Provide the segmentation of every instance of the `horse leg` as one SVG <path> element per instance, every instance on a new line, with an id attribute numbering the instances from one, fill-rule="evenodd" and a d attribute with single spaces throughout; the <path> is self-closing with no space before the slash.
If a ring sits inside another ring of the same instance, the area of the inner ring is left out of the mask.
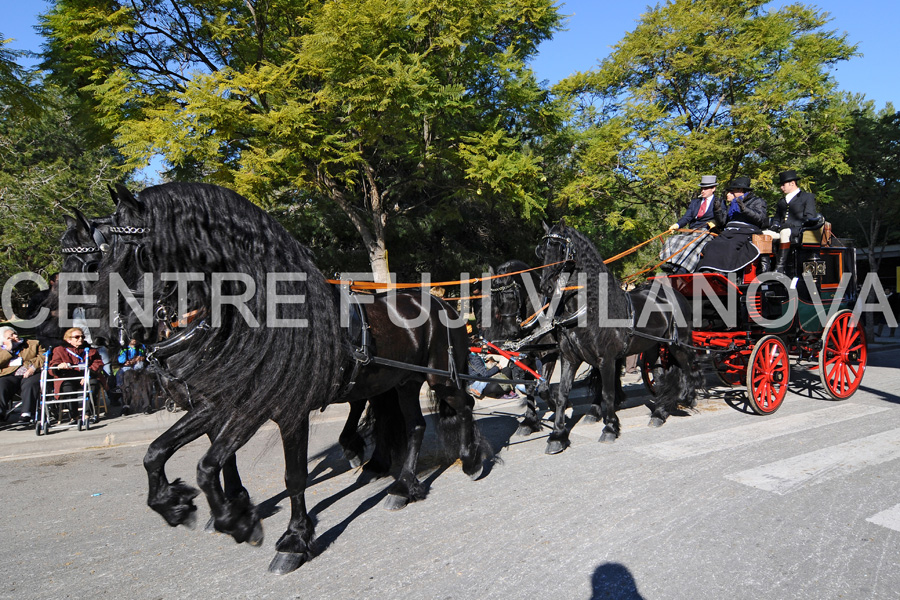
<path id="1" fill-rule="evenodd" d="M 308 514 L 305 502 L 305 493 L 308 477 L 308 455 L 309 421 L 308 415 L 300 419 L 292 418 L 278 422 L 282 438 L 285 463 L 285 482 L 291 505 L 291 517 L 287 528 L 275 545 L 276 553 L 267 570 L 277 574 L 285 574 L 295 570 L 310 559 L 313 554 L 311 544 L 314 532 L 314 525 Z"/>
<path id="2" fill-rule="evenodd" d="M 225 464 L 252 436 L 267 419 L 258 415 L 248 420 L 230 418 L 217 433 L 211 446 L 198 463 L 197 472 L 198 484 L 205 494 L 210 507 L 217 531 L 231 535 L 239 543 L 247 542 L 253 546 L 261 545 L 263 538 L 263 532 L 260 520 L 248 495 L 240 495 L 236 497 L 227 497 L 221 485 L 220 474 Z"/>
<path id="3" fill-rule="evenodd" d="M 424 435 L 426 424 L 419 402 L 418 393 L 421 386 L 420 380 L 403 384 L 397 389 L 399 404 L 405 427 L 407 442 L 404 460 L 399 476 L 393 484 L 388 488 L 384 508 L 388 510 L 398 510 L 405 507 L 408 503 L 423 499 L 427 494 L 417 477 L 418 460 Z"/>
<path id="4" fill-rule="evenodd" d="M 540 431 L 542 427 L 540 419 L 537 413 L 537 402 L 534 395 L 536 391 L 532 385 L 527 390 L 525 402 L 525 414 L 519 425 L 515 435 L 520 436 L 527 436 L 533 433 Z"/>
<path id="5" fill-rule="evenodd" d="M 599 441 L 605 443 L 614 442 L 620 433 L 620 424 L 617 416 L 615 412 L 615 388 L 618 377 L 618 373 L 616 373 L 617 361 L 608 358 L 602 360 L 599 368 L 602 380 L 602 398 L 601 409 L 604 425 L 604 429 Z"/>
<path id="6" fill-rule="evenodd" d="M 149 507 L 160 514 L 171 527 L 181 524 L 189 524 L 195 515 L 196 506 L 192 501 L 200 492 L 179 479 L 169 483 L 165 473 L 165 464 L 177 450 L 209 431 L 211 410 L 209 404 L 202 404 L 187 413 L 165 432 L 150 444 L 144 458 L 143 463 L 148 476 L 149 489 L 147 502 Z"/>
<path id="7" fill-rule="evenodd" d="M 249 493 L 243 485 L 241 480 L 236 461 L 236 456 L 232 455 L 226 461 L 222 469 L 222 476 L 224 492 L 227 498 L 237 498 L 244 495 L 249 502 Z M 211 516 L 205 527 L 205 531 L 215 532 L 214 522 L 214 518 Z M 212 434 L 208 434 L 212 443 L 213 440 Z"/>
<path id="8" fill-rule="evenodd" d="M 400 406 L 399 393 L 397 388 L 368 399 L 374 439 L 374 445 L 371 457 L 363 467 L 363 479 L 374 479 L 386 476 L 390 473 L 393 455 L 400 452 L 405 455 L 409 437 L 405 422 L 405 418 Z"/>
<path id="9" fill-rule="evenodd" d="M 602 388 L 603 382 L 599 369 L 595 368 L 592 371 L 589 384 L 593 399 L 588 411 L 582 419 L 582 423 L 589 424 L 596 423 L 602 419 Z M 616 360 L 615 395 L 615 407 L 618 408 L 625 399 L 625 394 L 621 384 L 621 379 L 619 375 L 624 364 L 625 358 Z"/>
<path id="10" fill-rule="evenodd" d="M 362 399 L 349 402 L 350 410 L 344 426 L 339 436 L 339 443 L 343 451 L 343 457 L 350 463 L 351 467 L 356 468 L 361 466 L 365 451 L 365 442 L 358 432 L 360 420 L 364 411 L 366 404 L 366 400 Z"/>
<path id="11" fill-rule="evenodd" d="M 561 367 L 560 378 L 554 403 L 554 424 L 545 450 L 545 454 L 556 454 L 565 450 L 569 446 L 568 431 L 566 425 L 565 410 L 567 399 L 573 383 L 577 365 L 569 360 L 560 359 Z"/>
<path id="12" fill-rule="evenodd" d="M 473 414 L 473 401 L 452 383 L 447 385 L 437 385 L 433 388 L 440 402 L 439 419 L 440 433 L 446 439 L 454 435 L 458 440 L 459 455 L 464 473 L 474 480 L 480 477 L 484 469 L 484 462 L 492 457 L 492 452 L 476 427 Z"/>
<path id="13" fill-rule="evenodd" d="M 548 397 L 550 393 L 549 382 L 555 364 L 555 360 L 546 362 L 541 366 L 541 377 L 543 378 L 528 386 L 525 403 L 526 412 L 515 434 L 521 436 L 526 436 L 532 433 L 539 432 L 542 428 L 541 420 L 537 413 L 537 396 L 539 395 L 549 407 L 550 403 Z"/>

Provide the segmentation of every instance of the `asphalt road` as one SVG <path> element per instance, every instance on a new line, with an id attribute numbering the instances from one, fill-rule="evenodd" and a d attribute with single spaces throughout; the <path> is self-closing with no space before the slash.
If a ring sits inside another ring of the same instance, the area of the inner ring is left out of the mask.
<path id="1" fill-rule="evenodd" d="M 441 466 L 433 437 L 426 437 L 421 477 L 431 485 L 429 497 L 396 513 L 382 510 L 386 478 L 364 485 L 341 459 L 335 443 L 344 413 L 331 408 L 315 417 L 311 446 L 312 483 L 306 498 L 317 527 L 319 556 L 293 573 L 277 577 L 265 571 L 288 520 L 288 502 L 283 496 L 281 445 L 273 426 L 266 427 L 238 455 L 244 482 L 265 513 L 266 539 L 259 549 L 237 544 L 224 535 L 168 526 L 145 505 L 146 483 L 142 462 L 146 441 L 176 418 L 166 413 L 108 422 L 90 434 L 99 440 L 94 448 L 76 448 L 79 432 L 61 432 L 42 439 L 45 449 L 0 459 L 0 504 L 5 508 L 0 549 L 0 598 L 342 598 L 628 598 L 709 600 L 727 598 L 898 598 L 900 585 L 900 360 L 897 349 L 873 353 L 861 389 L 847 402 L 827 401 L 794 369 L 792 391 L 776 414 L 762 418 L 742 411 L 741 392 L 714 388 L 692 412 L 673 417 L 660 429 L 647 428 L 648 410 L 639 405 L 621 411 L 623 435 L 614 445 L 599 445 L 600 425 L 575 424 L 571 448 L 559 456 L 544 455 L 544 437 L 512 438 L 518 406 L 500 401 L 479 404 L 479 424 L 501 459 L 480 481 L 470 481 L 457 465 Z M 194 482 L 195 465 L 208 443 L 198 440 L 171 459 L 168 474 Z M 200 497 L 199 523 L 207 522 L 208 508 Z M 11 445 L 15 432 L 0 432 L 0 457 L 6 435 Z M 585 410 L 577 404 L 574 419 Z"/>

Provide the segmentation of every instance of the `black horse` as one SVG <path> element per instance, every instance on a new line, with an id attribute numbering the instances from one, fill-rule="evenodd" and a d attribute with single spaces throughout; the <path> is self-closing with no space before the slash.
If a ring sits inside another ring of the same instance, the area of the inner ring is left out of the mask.
<path id="1" fill-rule="evenodd" d="M 627 294 L 606 266 L 595 246 L 583 235 L 560 220 L 553 228 L 549 228 L 537 248 L 538 256 L 545 262 L 540 287 L 557 311 L 555 334 L 559 342 L 561 371 L 555 406 L 554 428 L 548 443 L 547 453 L 561 452 L 569 444 L 563 409 L 574 378 L 575 370 L 582 361 L 590 364 L 599 375 L 602 387 L 599 412 L 605 426 L 600 441 L 612 442 L 620 435 L 620 424 L 615 413 L 616 395 L 622 360 L 628 355 L 654 351 L 662 343 L 666 343 L 674 365 L 669 376 L 659 386 L 662 391 L 649 404 L 652 410 L 650 426 L 661 426 L 678 405 L 694 405 L 700 375 L 695 366 L 695 353 L 689 347 L 692 329 L 688 320 L 690 306 L 684 297 L 671 288 L 641 287 Z"/>
<path id="2" fill-rule="evenodd" d="M 466 339 L 461 327 L 446 326 L 442 320 L 456 316 L 449 306 L 427 295 L 391 294 L 364 309 L 375 357 L 424 366 L 428 374 L 359 360 L 361 353 L 342 324 L 333 288 L 313 265 L 311 253 L 260 209 L 229 190 L 206 184 L 166 184 L 145 189 L 139 199 L 120 193 L 113 229 L 114 240 L 100 262 L 97 291 L 122 283 L 140 300 L 149 294 L 153 305 L 139 307 L 121 297 L 111 315 L 105 301 L 92 310 L 101 319 L 101 332 L 112 340 L 120 330 L 150 347 L 151 362 L 180 392 L 175 399 L 187 413 L 171 428 L 151 444 L 144 461 L 150 485 L 148 504 L 174 526 L 188 521 L 195 509 L 192 499 L 199 493 L 179 480 L 168 482 L 163 466 L 176 450 L 205 433 L 213 440 L 198 466 L 198 482 L 210 505 L 215 528 L 239 542 L 262 543 L 262 525 L 245 489 L 229 495 L 218 479 L 223 467 L 268 418 L 274 420 L 281 430 L 286 467 L 285 480 L 291 503 L 291 519 L 287 530 L 278 541 L 270 570 L 283 574 L 311 559 L 313 528 L 305 503 L 309 412 L 354 396 L 343 394 L 352 378 L 358 394 L 367 397 L 397 389 L 409 443 L 402 473 L 390 491 L 389 505 L 396 508 L 423 495 L 414 476 L 424 425 L 417 394 L 422 381 L 427 380 L 436 395 L 440 429 L 457 441 L 464 472 L 477 478 L 490 454 L 473 421 L 471 400 L 449 374 L 465 369 Z M 158 333 L 170 327 L 175 331 L 164 340 Z M 401 325 L 425 315 L 420 325 Z"/>
<path id="3" fill-rule="evenodd" d="M 539 280 L 529 265 L 520 260 L 511 260 L 497 266 L 490 287 L 490 322 L 483 325 L 483 338 L 496 344 L 513 345 L 522 355 L 519 360 L 534 370 L 539 366 L 541 379 L 526 385 L 525 414 L 515 434 L 525 436 L 542 430 L 541 420 L 537 413 L 537 397 L 541 398 L 553 410 L 550 394 L 549 380 L 553 372 L 558 354 L 558 344 L 551 331 L 542 332 L 538 327 L 539 321 L 535 316 L 541 310 Z M 519 369 L 512 372 L 517 380 L 525 376 L 525 370 Z"/>

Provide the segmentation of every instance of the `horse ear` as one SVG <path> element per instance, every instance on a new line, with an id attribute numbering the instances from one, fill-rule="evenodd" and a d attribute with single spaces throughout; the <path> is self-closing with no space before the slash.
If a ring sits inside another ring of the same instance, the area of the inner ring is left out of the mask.
<path id="1" fill-rule="evenodd" d="M 545 221 L 542 220 L 542 225 L 545 232 L 545 234 L 549 234 L 550 228 Z"/>
<path id="2" fill-rule="evenodd" d="M 68 229 L 73 229 L 77 227 L 78 221 L 73 217 L 69 215 L 63 215 L 64 221 Z"/>
<path id="3" fill-rule="evenodd" d="M 134 210 L 139 212 L 143 210 L 143 204 L 123 185 L 118 182 L 115 186 L 119 203 L 123 204 Z"/>
<path id="4" fill-rule="evenodd" d="M 84 230 L 89 232 L 91 230 L 91 226 L 88 220 L 80 210 L 74 207 L 74 211 L 76 216 L 77 222 L 76 224 L 84 229 Z"/>
<path id="5" fill-rule="evenodd" d="M 113 202 L 113 204 L 117 206 L 119 200 L 115 190 L 108 182 L 107 184 L 107 188 L 109 192 Z"/>
<path id="6" fill-rule="evenodd" d="M 558 223 L 558 226 L 562 228 L 562 227 L 566 227 L 565 217 L 561 217 Z"/>

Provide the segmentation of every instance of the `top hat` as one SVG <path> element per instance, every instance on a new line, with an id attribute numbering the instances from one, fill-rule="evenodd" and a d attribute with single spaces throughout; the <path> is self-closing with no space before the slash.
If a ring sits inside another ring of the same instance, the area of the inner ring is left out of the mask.
<path id="1" fill-rule="evenodd" d="M 799 178 L 795 170 L 787 170 L 779 173 L 779 185 L 792 181 L 798 180 Z"/>
<path id="2" fill-rule="evenodd" d="M 717 187 L 717 177 L 714 175 L 701 175 L 700 187 L 702 188 Z"/>
<path id="3" fill-rule="evenodd" d="M 750 177 L 737 177 L 728 183 L 726 189 L 727 191 L 738 190 L 742 190 L 749 191 L 751 188 L 750 181 Z"/>

